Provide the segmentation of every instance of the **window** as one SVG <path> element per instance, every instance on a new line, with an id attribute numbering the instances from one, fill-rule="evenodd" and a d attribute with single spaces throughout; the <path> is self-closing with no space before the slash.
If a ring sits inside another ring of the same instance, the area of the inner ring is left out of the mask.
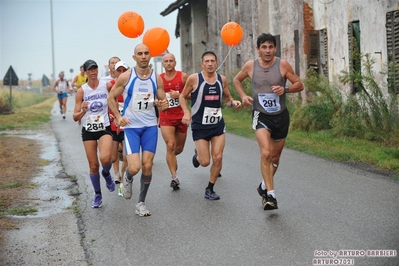
<path id="1" fill-rule="evenodd" d="M 349 72 L 352 73 L 360 73 L 361 71 L 361 59 L 360 36 L 360 28 L 359 21 L 353 21 L 348 24 L 348 31 L 349 53 Z M 360 90 L 362 85 L 360 83 L 358 84 L 352 82 L 351 86 L 352 90 L 352 93 L 356 93 Z"/>
<path id="2" fill-rule="evenodd" d="M 315 70 L 319 74 L 328 77 L 328 46 L 327 29 L 323 29 L 321 30 L 309 30 L 307 36 L 308 41 L 307 62 L 307 68 Z"/>
<path id="3" fill-rule="evenodd" d="M 389 91 L 399 94 L 399 11 L 395 10 L 387 13 L 386 16 L 386 23 L 387 45 L 387 54 L 388 62 L 390 66 L 388 70 L 388 87 Z"/>

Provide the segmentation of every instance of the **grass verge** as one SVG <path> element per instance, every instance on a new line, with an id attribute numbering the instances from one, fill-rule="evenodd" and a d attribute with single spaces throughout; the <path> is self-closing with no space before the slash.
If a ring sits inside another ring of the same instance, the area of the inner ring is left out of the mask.
<path id="1" fill-rule="evenodd" d="M 323 158 L 336 161 L 354 163 L 366 163 L 380 169 L 394 172 L 397 179 L 399 179 L 399 150 L 394 143 L 383 143 L 376 141 L 346 137 L 337 137 L 330 131 L 307 132 L 298 130 L 290 132 L 286 140 L 286 147 L 292 149 Z M 251 115 L 249 107 L 246 107 L 239 111 L 231 108 L 224 108 L 223 115 L 225 119 L 227 132 L 249 138 L 255 139 L 255 134 L 251 127 Z"/>

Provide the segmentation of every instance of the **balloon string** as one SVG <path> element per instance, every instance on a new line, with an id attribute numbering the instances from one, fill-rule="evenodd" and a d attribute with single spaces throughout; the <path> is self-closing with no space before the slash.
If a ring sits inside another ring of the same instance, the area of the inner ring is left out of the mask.
<path id="1" fill-rule="evenodd" d="M 224 63 L 229 55 L 234 46 L 235 45 L 231 46 L 231 47 L 228 52 L 228 53 L 223 61 L 216 70 L 216 73 Z"/>

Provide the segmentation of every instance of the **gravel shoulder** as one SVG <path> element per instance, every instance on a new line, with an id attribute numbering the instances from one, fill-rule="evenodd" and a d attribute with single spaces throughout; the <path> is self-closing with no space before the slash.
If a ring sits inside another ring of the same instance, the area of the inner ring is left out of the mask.
<path id="1" fill-rule="evenodd" d="M 32 189 L 26 189 L 21 193 L 26 193 L 23 197 L 27 204 L 34 205 L 38 211 L 35 215 L 21 216 L 9 216 L 9 218 L 19 229 L 6 230 L 3 234 L 3 246 L 1 249 L 1 256 L 0 265 L 87 265 L 83 248 L 81 244 L 81 237 L 78 226 L 78 219 L 73 210 L 73 205 L 77 191 L 77 185 L 72 178 L 65 174 L 62 167 L 58 144 L 50 125 L 49 123 L 43 129 L 22 131 L 7 131 L 3 133 L 24 138 L 33 139 L 39 143 L 42 148 L 40 156 L 42 160 L 45 164 L 38 169 L 37 174 L 29 182 L 36 184 L 36 188 Z M 34 154 L 31 156 L 38 156 Z"/>

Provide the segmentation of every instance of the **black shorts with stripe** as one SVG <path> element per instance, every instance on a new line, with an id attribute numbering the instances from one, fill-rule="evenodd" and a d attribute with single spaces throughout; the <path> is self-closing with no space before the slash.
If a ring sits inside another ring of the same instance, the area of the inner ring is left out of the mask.
<path id="1" fill-rule="evenodd" d="M 286 138 L 289 130 L 290 118 L 289 113 L 287 108 L 283 112 L 277 115 L 268 115 L 255 110 L 252 111 L 252 128 L 255 130 L 262 128 L 269 130 L 271 134 L 271 138 L 275 140 L 281 140 Z"/>

